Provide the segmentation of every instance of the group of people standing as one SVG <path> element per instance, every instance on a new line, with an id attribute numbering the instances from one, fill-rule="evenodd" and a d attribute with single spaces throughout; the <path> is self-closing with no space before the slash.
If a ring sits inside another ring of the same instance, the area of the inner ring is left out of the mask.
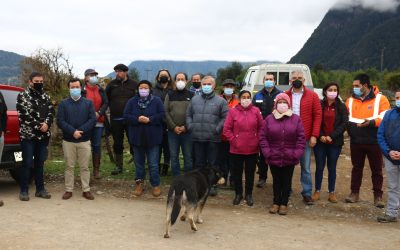
<path id="1" fill-rule="evenodd" d="M 156 197 L 160 195 L 160 174 L 166 174 L 171 162 L 172 174 L 176 176 L 182 174 L 179 157 L 182 150 L 184 173 L 195 168 L 217 167 L 235 188 L 233 204 L 237 205 L 243 200 L 251 207 L 254 203 L 252 196 L 255 174 L 258 166 L 259 179 L 256 186 L 261 188 L 265 186 L 269 168 L 273 179 L 273 201 L 269 213 L 287 215 L 289 198 L 292 192 L 292 178 L 295 166 L 300 163 L 303 201 L 310 206 L 320 198 L 324 167 L 328 167 L 328 189 L 330 202 L 338 202 L 335 192 L 336 165 L 344 143 L 344 131 L 349 133 L 352 164 L 351 193 L 344 201 L 353 203 L 358 201 L 365 158 L 367 156 L 371 167 L 374 196 L 374 204 L 378 207 L 385 207 L 382 201 L 383 167 L 383 153 L 388 172 L 389 188 L 388 210 L 385 216 L 377 219 L 382 222 L 396 221 L 400 197 L 400 135 L 396 127 L 400 122 L 400 91 L 396 92 L 396 107 L 385 115 L 390 106 L 388 99 L 370 82 L 368 75 L 362 74 L 356 76 L 353 82 L 353 94 L 344 104 L 340 98 L 339 84 L 332 82 L 323 87 L 323 99 L 305 86 L 305 78 L 301 71 L 290 72 L 290 89 L 282 93 L 276 85 L 274 73 L 267 72 L 264 77 L 264 88 L 254 95 L 245 89 L 236 96 L 234 80 L 226 79 L 223 83 L 222 93 L 216 94 L 216 80 L 211 76 L 192 75 L 188 89 L 188 76 L 183 72 L 179 72 L 173 77 L 168 70 L 162 69 L 156 74 L 155 85 L 145 79 L 137 83 L 129 78 L 127 65 L 119 64 L 114 67 L 116 78 L 109 83 L 105 90 L 98 84 L 97 72 L 92 69 L 86 70 L 83 84 L 75 77 L 68 82 L 70 96 L 58 104 L 57 123 L 63 134 L 63 149 L 65 160 L 65 192 L 62 199 L 71 199 L 74 186 L 74 169 L 76 161 L 80 167 L 80 176 L 82 184 L 82 196 L 90 200 L 95 199 L 90 190 L 90 178 L 89 163 L 92 156 L 94 178 L 100 178 L 101 140 L 105 127 L 109 127 L 113 138 L 116 167 L 111 174 L 119 174 L 123 172 L 124 133 L 127 135 L 136 170 L 134 195 L 139 196 L 143 193 L 146 176 L 145 164 L 147 159 L 152 195 Z M 49 96 L 43 90 L 43 74 L 31 73 L 28 88 L 19 94 L 17 102 L 23 159 L 22 167 L 20 200 L 29 201 L 28 185 L 32 170 L 36 186 L 35 197 L 48 198 L 52 197 L 44 188 L 43 171 L 55 110 Z M 311 157 L 313 150 L 315 157 L 315 186 L 313 191 L 311 171 Z M 216 196 L 216 190 L 214 186 L 209 193 Z M 243 194 L 243 171 L 245 175 L 245 186 Z M 109 119 L 105 112 L 109 109 Z M 0 114 L 5 114 L 1 107 Z"/>

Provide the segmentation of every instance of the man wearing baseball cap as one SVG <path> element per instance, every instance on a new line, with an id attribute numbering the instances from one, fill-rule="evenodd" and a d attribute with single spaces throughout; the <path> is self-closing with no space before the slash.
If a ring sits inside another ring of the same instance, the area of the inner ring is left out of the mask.
<path id="1" fill-rule="evenodd" d="M 109 105 L 110 112 L 110 116 L 111 134 L 112 134 L 114 143 L 113 148 L 115 154 L 116 164 L 116 169 L 111 172 L 112 175 L 116 175 L 122 173 L 123 169 L 123 150 L 124 132 L 128 136 L 127 124 L 123 116 L 124 108 L 129 99 L 135 96 L 137 85 L 137 83 L 131 79 L 129 79 L 128 72 L 129 68 L 123 64 L 117 64 L 114 68 L 116 78 L 109 83 L 106 88 L 106 93 Z"/>

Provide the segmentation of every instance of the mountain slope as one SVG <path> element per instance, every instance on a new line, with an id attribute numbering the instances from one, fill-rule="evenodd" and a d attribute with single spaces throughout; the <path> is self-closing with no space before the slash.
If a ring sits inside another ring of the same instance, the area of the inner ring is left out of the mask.
<path id="1" fill-rule="evenodd" d="M 23 58 L 24 57 L 20 55 L 15 53 L 2 50 L 0 50 L 0 83 L 2 83 L 15 82 L 20 72 L 20 68 L 19 64 L 20 62 Z"/>

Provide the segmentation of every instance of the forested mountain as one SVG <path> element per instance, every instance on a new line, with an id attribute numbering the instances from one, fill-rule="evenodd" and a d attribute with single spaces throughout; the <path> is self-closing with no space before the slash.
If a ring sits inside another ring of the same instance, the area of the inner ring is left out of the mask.
<path id="1" fill-rule="evenodd" d="M 11 52 L 0 50 L 0 83 L 16 82 L 19 74 L 20 72 L 20 67 L 19 63 L 24 58 L 21 55 Z"/>

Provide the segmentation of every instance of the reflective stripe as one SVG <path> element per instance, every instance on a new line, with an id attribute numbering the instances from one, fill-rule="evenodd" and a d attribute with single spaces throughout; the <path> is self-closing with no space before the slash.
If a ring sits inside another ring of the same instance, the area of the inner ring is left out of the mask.
<path id="1" fill-rule="evenodd" d="M 374 109 L 373 116 L 368 118 L 364 118 L 362 119 L 353 117 L 352 112 L 353 101 L 353 97 L 350 97 L 349 102 L 349 120 L 350 122 L 361 123 L 365 121 L 366 120 L 372 120 L 379 119 L 377 118 L 383 119 L 386 110 L 379 113 L 379 108 L 380 102 L 382 95 L 381 93 L 378 93 L 376 96 L 374 103 Z"/>

